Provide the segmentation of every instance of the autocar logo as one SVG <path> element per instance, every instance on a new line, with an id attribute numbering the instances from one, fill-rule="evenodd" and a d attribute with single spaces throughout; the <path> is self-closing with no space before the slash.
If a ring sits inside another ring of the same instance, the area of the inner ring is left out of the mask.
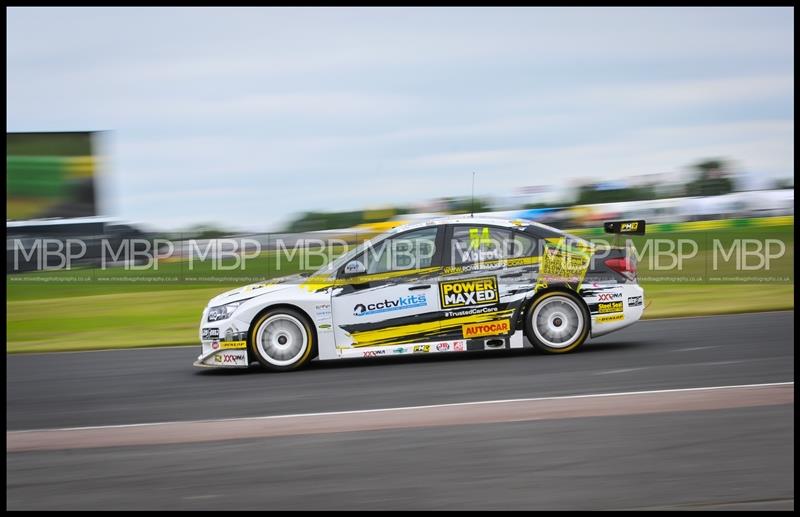
<path id="1" fill-rule="evenodd" d="M 506 334 L 510 332 L 510 320 L 508 319 L 498 321 L 482 323 L 462 325 L 462 330 L 464 338 L 469 338 L 494 335 Z"/>

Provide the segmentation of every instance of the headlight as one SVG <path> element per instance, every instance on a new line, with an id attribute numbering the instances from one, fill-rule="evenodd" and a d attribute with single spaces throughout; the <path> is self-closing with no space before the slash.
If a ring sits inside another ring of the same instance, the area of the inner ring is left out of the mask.
<path id="1" fill-rule="evenodd" d="M 208 312 L 207 321 L 212 322 L 222 320 L 229 318 L 232 314 L 244 301 L 239 301 L 216 307 L 211 307 Z"/>

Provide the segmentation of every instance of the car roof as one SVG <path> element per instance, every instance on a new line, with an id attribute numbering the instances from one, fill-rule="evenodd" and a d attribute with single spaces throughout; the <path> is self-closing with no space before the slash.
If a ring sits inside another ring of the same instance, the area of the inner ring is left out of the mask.
<path id="1" fill-rule="evenodd" d="M 405 224 L 391 229 L 388 233 L 392 234 L 425 227 L 449 224 L 490 225 L 501 227 L 523 229 L 535 223 L 529 220 L 521 219 L 513 219 L 515 220 L 497 218 L 481 217 L 472 217 L 465 215 L 456 215 L 437 218 L 424 221 Z"/>

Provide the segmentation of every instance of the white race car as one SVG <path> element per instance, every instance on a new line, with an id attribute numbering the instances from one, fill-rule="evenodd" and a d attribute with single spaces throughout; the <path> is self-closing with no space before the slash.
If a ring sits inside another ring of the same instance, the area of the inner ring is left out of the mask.
<path id="1" fill-rule="evenodd" d="M 639 320 L 644 308 L 643 289 L 637 284 L 635 259 L 622 248 L 595 245 L 551 227 L 527 221 L 464 217 L 428 221 L 398 227 L 350 250 L 312 275 L 296 275 L 249 285 L 212 298 L 203 313 L 199 336 L 203 346 L 194 366 L 211 367 L 248 367 L 253 360 L 272 370 L 293 370 L 315 360 L 456 352 L 523 347 L 525 338 L 540 352 L 563 353 L 576 350 L 589 338 L 623 328 Z M 606 223 L 606 232 L 644 234 L 644 221 Z"/>

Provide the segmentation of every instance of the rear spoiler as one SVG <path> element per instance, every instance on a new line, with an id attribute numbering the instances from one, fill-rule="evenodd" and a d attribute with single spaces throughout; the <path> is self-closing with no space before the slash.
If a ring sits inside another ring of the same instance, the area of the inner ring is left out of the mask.
<path id="1" fill-rule="evenodd" d="M 606 233 L 617 234 L 624 234 L 643 235 L 645 234 L 646 224 L 645 220 L 631 220 L 629 221 L 618 221 L 604 222 L 604 230 Z"/>

